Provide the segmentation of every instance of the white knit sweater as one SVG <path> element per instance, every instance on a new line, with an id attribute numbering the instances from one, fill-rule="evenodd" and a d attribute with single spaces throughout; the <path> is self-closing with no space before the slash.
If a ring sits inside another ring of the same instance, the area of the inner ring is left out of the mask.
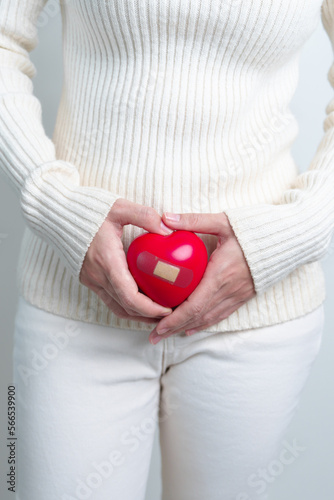
<path id="1" fill-rule="evenodd" d="M 274 324 L 297 317 L 314 309 L 325 300 L 324 274 L 319 260 L 328 252 L 334 225 L 334 99 L 327 105 L 323 137 L 307 171 L 300 173 L 290 150 L 299 128 L 288 106 L 297 85 L 300 52 L 305 42 L 321 21 L 334 45 L 334 0 L 105 0 L 60 0 L 63 26 L 63 55 L 64 73 L 62 95 L 52 141 L 44 132 L 40 102 L 33 94 L 32 78 L 36 70 L 28 55 L 38 42 L 38 18 L 47 0 L 0 0 L 0 170 L 17 194 L 26 225 L 21 247 L 17 276 L 19 291 L 29 302 L 43 309 L 69 318 L 130 329 L 152 330 L 154 325 L 119 318 L 90 290 L 79 282 L 78 277 L 87 249 L 116 199 L 122 197 L 154 208 L 159 212 L 226 212 L 251 270 L 257 294 L 227 318 L 206 329 L 212 331 L 237 330 Z M 125 253 L 133 238 L 145 231 L 127 224 L 122 237 Z M 199 234 L 211 255 L 217 241 L 216 236 Z M 334 88 L 334 64 L 327 75 Z"/>

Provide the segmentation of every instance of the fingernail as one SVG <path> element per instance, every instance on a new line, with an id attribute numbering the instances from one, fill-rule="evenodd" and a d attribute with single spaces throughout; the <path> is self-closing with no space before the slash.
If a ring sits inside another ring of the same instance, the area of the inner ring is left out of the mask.
<path id="1" fill-rule="evenodd" d="M 169 329 L 167 328 L 163 328 L 158 330 L 155 332 L 159 335 L 162 335 L 166 333 L 166 331 L 167 333 Z"/>
<path id="2" fill-rule="evenodd" d="M 166 315 L 171 313 L 172 311 L 172 309 L 170 308 L 165 308 L 161 310 L 161 315 Z"/>
<path id="3" fill-rule="evenodd" d="M 149 340 L 152 345 L 155 345 L 162 339 L 158 337 L 153 337 L 150 339 Z"/>
<path id="4" fill-rule="evenodd" d="M 187 336 L 190 336 L 194 334 L 194 332 L 195 334 L 197 330 L 193 329 L 189 329 L 191 330 L 188 330 L 185 332 Z"/>
<path id="5" fill-rule="evenodd" d="M 169 234 L 170 234 L 174 231 L 172 229 L 167 227 L 163 222 L 164 221 L 161 221 L 160 226 L 163 231 Z"/>
<path id="6" fill-rule="evenodd" d="M 178 222 L 180 219 L 180 214 L 176 214 L 167 212 L 165 212 L 165 216 L 167 220 L 169 220 L 173 222 Z"/>

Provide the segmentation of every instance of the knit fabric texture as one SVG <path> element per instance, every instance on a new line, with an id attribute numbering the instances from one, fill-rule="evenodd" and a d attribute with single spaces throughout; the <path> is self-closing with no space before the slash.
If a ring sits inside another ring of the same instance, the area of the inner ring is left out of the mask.
<path id="1" fill-rule="evenodd" d="M 160 215 L 165 211 L 180 213 L 226 213 L 247 260 L 257 294 L 228 317 L 205 330 L 214 332 L 236 330 L 272 325 L 295 318 L 313 310 L 325 300 L 325 279 L 320 259 L 328 254 L 334 225 L 334 98 L 327 104 L 323 137 L 307 169 L 301 172 L 291 153 L 291 147 L 298 133 L 298 124 L 288 105 L 297 87 L 300 52 L 321 21 L 334 49 L 334 0 L 223 0 L 60 0 L 63 50 L 63 88 L 53 135 L 50 139 L 43 128 L 41 103 L 33 93 L 33 79 L 36 69 L 29 56 L 38 43 L 38 24 L 47 0 L 0 0 L 0 172 L 16 192 L 26 224 L 21 245 L 17 273 L 17 286 L 24 298 L 37 307 L 72 319 L 135 330 L 153 330 L 153 324 L 121 318 L 114 314 L 95 293 L 79 282 L 79 275 L 86 252 L 116 199 L 121 197 L 155 208 Z M 134 238 L 145 232 L 129 223 L 124 228 L 122 239 L 125 253 Z M 217 243 L 217 236 L 197 233 L 205 244 L 210 257 Z M 328 72 L 328 80 L 334 89 L 334 62 Z"/>

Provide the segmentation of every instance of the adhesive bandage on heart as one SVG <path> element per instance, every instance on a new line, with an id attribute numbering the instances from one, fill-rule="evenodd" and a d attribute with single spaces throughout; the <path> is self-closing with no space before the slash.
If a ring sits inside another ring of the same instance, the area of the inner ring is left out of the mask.
<path id="1" fill-rule="evenodd" d="M 147 251 L 142 251 L 137 257 L 137 268 L 147 274 L 168 282 L 171 284 L 184 288 L 190 284 L 193 278 L 193 270 L 180 266 L 173 265 L 162 259 Z"/>

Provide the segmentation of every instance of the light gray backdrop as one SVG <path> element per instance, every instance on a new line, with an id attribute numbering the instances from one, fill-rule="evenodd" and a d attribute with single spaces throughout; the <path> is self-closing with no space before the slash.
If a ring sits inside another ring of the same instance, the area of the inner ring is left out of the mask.
<path id="1" fill-rule="evenodd" d="M 286 441 L 291 444 L 295 441 L 303 448 L 289 465 L 280 464 L 278 455 L 276 464 L 268 464 L 269 477 L 268 490 L 270 500 L 332 500 L 334 496 L 334 476 L 333 472 L 334 450 L 334 400 L 332 387 L 334 376 L 333 360 L 334 352 L 334 240 L 332 239 L 330 253 L 322 260 L 327 280 L 327 297 L 325 303 L 326 320 L 323 343 L 302 396 L 298 411 L 286 435 Z M 0 396 L 1 411 L 0 416 L 0 496 L 3 500 L 12 499 L 14 494 L 8 493 L 6 484 L 7 460 L 6 438 L 7 434 L 6 403 L 7 386 L 12 382 L 12 349 L 13 323 L 17 297 L 15 278 L 18 253 L 24 225 L 17 198 L 13 190 L 0 177 L 0 198 L 1 202 L 0 219 L 0 308 L 1 313 Z M 300 133 L 293 147 L 293 155 L 303 171 L 307 168 L 323 133 L 322 125 L 325 114 L 325 108 L 333 93 L 326 76 L 332 61 L 332 50 L 324 28 L 321 24 L 305 46 L 302 55 L 299 85 L 291 106 L 300 123 Z M 52 135 L 61 90 L 62 76 L 61 21 L 57 0 L 50 0 L 46 9 L 47 15 L 40 19 L 44 25 L 39 28 L 39 45 L 32 53 L 31 57 L 37 68 L 37 75 L 34 81 L 34 92 L 42 103 L 44 127 L 48 135 Z M 147 491 L 146 500 L 159 500 L 161 491 L 159 446 L 157 428 Z M 285 446 L 282 441 L 282 451 Z"/>

